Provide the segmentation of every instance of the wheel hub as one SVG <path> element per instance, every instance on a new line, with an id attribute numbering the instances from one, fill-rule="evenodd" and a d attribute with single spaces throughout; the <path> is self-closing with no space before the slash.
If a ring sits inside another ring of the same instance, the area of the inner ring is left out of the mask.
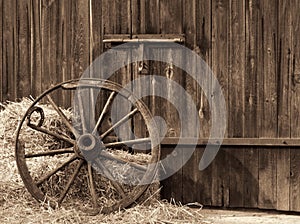
<path id="1" fill-rule="evenodd" d="M 77 146 L 79 154 L 80 155 L 82 155 L 87 161 L 91 161 L 96 159 L 104 148 L 105 148 L 102 141 L 101 142 L 100 138 L 92 134 L 88 133 L 89 134 L 84 134 L 79 137 L 77 141 Z"/>

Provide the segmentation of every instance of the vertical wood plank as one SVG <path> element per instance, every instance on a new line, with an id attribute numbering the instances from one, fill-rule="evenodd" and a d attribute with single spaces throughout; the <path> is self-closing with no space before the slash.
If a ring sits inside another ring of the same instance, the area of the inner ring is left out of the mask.
<path id="1" fill-rule="evenodd" d="M 131 7 L 130 0 L 122 1 L 112 1 L 106 0 L 102 2 L 102 24 L 103 34 L 126 34 L 131 35 Z M 130 66 L 125 66 L 127 67 L 118 71 L 113 79 L 113 81 L 117 82 L 122 85 L 126 83 L 127 81 L 131 79 L 131 73 Z"/>
<path id="2" fill-rule="evenodd" d="M 74 39 L 74 72 L 75 77 L 78 78 L 82 77 L 85 71 L 90 64 L 90 23 L 89 14 L 90 10 L 89 5 L 89 0 L 83 0 L 81 1 L 72 1 L 72 5 L 73 9 L 72 11 L 74 20 L 73 19 L 74 30 L 75 34 Z M 87 125 L 87 129 L 92 130 L 92 122 L 95 118 L 94 111 L 95 113 L 95 109 L 93 106 L 93 98 L 90 91 L 86 89 L 83 95 L 88 99 L 83 99 L 83 107 L 85 107 L 84 114 L 84 118 Z M 85 77 L 89 76 L 91 74 L 85 74 Z"/>
<path id="3" fill-rule="evenodd" d="M 160 3 L 159 5 L 160 0 L 145 0 L 145 33 L 152 34 L 156 34 L 160 33 L 160 10 Z M 142 18 L 141 16 L 141 22 L 142 20 L 143 16 Z"/>
<path id="4" fill-rule="evenodd" d="M 162 34 L 166 33 L 171 34 L 181 34 L 183 29 L 182 25 L 183 21 L 183 11 L 182 7 L 183 1 L 181 0 L 159 0 L 160 16 L 160 31 Z M 167 131 L 166 136 L 170 137 L 174 137 L 179 136 L 181 131 L 179 114 L 175 108 L 171 103 L 166 101 L 162 101 L 161 107 L 162 115 L 166 122 L 167 126 Z M 184 186 L 182 168 L 170 178 L 170 187 L 169 189 L 172 193 L 175 199 L 181 201 L 183 200 L 183 196 Z M 183 78 L 182 71 L 171 63 L 161 63 L 161 73 L 165 78 L 176 82 L 183 87 Z M 162 91 L 164 95 L 173 100 L 175 105 L 180 106 L 183 110 L 183 103 L 176 89 L 172 88 L 172 85 L 166 84 L 161 91 Z M 169 49 L 163 57 L 168 58 L 172 60 L 183 60 L 180 50 L 173 49 Z M 184 165 L 182 160 L 184 159 L 184 146 L 175 158 L 177 164 L 180 163 L 180 168 Z M 185 137 L 187 133 L 182 132 Z"/>
<path id="5" fill-rule="evenodd" d="M 140 24 L 140 28 L 133 29 L 133 34 L 137 34 L 138 30 L 142 33 L 153 34 L 160 34 L 160 5 L 159 0 L 154 1 L 150 0 L 140 1 L 140 20 L 141 20 Z M 161 110 L 162 102 L 160 98 L 155 96 L 159 95 L 162 88 L 161 84 L 157 80 L 154 76 L 157 75 L 162 75 L 161 62 L 150 61 L 148 62 L 149 68 L 147 74 L 151 76 L 149 81 L 150 85 L 150 95 L 148 103 L 151 113 L 155 116 L 162 116 Z M 159 131 L 161 132 L 162 128 L 161 129 L 161 124 L 158 124 Z M 133 24 L 136 17 L 135 18 L 133 13 L 133 20 L 132 18 Z M 152 54 L 151 48 L 147 53 Z M 157 51 L 157 49 L 153 49 L 153 51 Z M 145 17 L 145 19 L 142 18 Z"/>
<path id="6" fill-rule="evenodd" d="M 49 16 L 50 21 L 49 32 L 50 33 L 49 40 L 49 53 L 50 61 L 49 74 L 46 74 L 49 76 L 49 80 L 47 88 L 49 88 L 54 85 L 58 83 L 61 79 L 62 78 L 59 69 L 60 71 L 60 62 L 57 57 L 59 57 L 59 50 L 60 52 L 59 45 L 60 45 L 59 40 L 60 33 L 59 26 L 60 16 L 59 12 L 62 2 L 55 1 L 53 2 L 49 2 L 48 8 L 50 17 Z M 57 92 L 56 91 L 54 95 L 53 93 L 53 98 L 58 104 L 62 106 L 61 97 L 59 93 Z"/>
<path id="7" fill-rule="evenodd" d="M 246 68 L 244 86 L 245 95 L 244 106 L 245 113 L 244 132 L 244 137 L 254 138 L 258 138 L 258 118 L 259 114 L 258 105 L 258 93 L 259 89 L 258 82 L 258 78 L 262 75 L 259 66 L 260 54 L 259 54 L 261 46 L 261 27 L 259 6 L 259 1 L 255 0 L 247 0 L 246 3 Z M 257 148 L 247 148 L 244 152 L 244 166 L 245 170 L 244 191 L 244 207 L 257 207 L 258 203 L 258 150 Z"/>
<path id="8" fill-rule="evenodd" d="M 71 51 L 71 42 L 72 44 L 70 31 L 71 26 L 68 24 L 71 24 L 71 4 L 70 0 L 65 0 L 60 3 L 62 4 L 61 5 L 59 11 L 59 17 L 58 28 L 58 35 L 57 39 L 58 43 L 58 47 L 59 49 L 57 58 L 59 58 L 60 62 L 58 62 L 57 67 L 58 65 L 58 70 L 57 75 L 61 77 L 60 78 L 58 82 L 69 80 L 72 78 L 71 73 L 70 53 Z M 71 94 L 66 94 L 66 93 L 62 95 L 61 104 L 65 107 L 70 107 L 71 105 L 72 99 L 73 101 Z"/>
<path id="9" fill-rule="evenodd" d="M 102 1 L 96 0 L 90 0 L 90 13 L 91 13 L 90 17 L 93 17 L 90 19 L 90 23 L 92 22 L 92 24 L 90 24 L 90 49 L 90 63 L 93 61 L 103 53 L 103 39 L 102 18 Z M 101 68 L 97 66 L 102 66 L 100 65 L 92 65 L 99 71 Z M 96 72 L 95 74 L 94 72 L 94 76 L 97 76 Z"/>
<path id="10" fill-rule="evenodd" d="M 210 1 L 192 1 L 186 2 L 183 3 L 183 31 L 185 35 L 185 46 L 193 50 L 202 57 L 203 60 L 209 65 L 211 65 L 211 43 L 211 5 Z M 204 149 L 197 147 L 194 153 L 188 162 L 183 167 L 183 202 L 192 202 L 197 201 L 206 205 L 211 205 L 211 165 L 203 171 L 199 171 L 199 163 Z M 188 135 L 190 137 L 199 137 L 195 134 L 200 131 L 200 137 L 208 137 L 210 128 L 210 113 L 208 101 L 201 88 L 188 74 L 183 73 L 186 91 L 192 98 L 198 111 L 189 115 L 189 119 L 187 122 L 188 130 L 184 130 Z M 193 68 L 196 62 L 194 61 L 186 61 L 186 66 Z M 195 119 L 200 119 L 200 127 L 195 126 Z M 210 92 L 212 86 L 208 86 L 209 92 Z M 185 105 L 186 109 L 191 105 Z M 190 193 L 195 191 L 195 194 Z"/>
<path id="11" fill-rule="evenodd" d="M 212 63 L 212 29 L 212 6 L 211 1 L 196 1 L 196 16 L 196 35 L 195 52 L 199 54 L 211 69 Z M 212 91 L 211 80 L 208 80 L 209 85 L 208 88 L 209 96 L 205 96 L 204 92 L 200 88 L 195 87 L 190 90 L 193 97 L 196 95 L 196 99 L 195 100 L 198 111 L 197 115 L 200 120 L 200 137 L 208 138 L 210 134 L 211 122 L 211 112 L 208 98 L 212 95 Z M 212 205 L 212 201 L 211 197 L 212 193 L 212 165 L 208 166 L 205 170 L 201 171 L 198 170 L 200 161 L 204 151 L 203 149 L 197 149 L 196 154 L 196 160 L 195 169 L 197 169 L 198 175 L 197 191 L 198 191 L 197 197 L 199 202 L 205 205 Z M 189 93 L 188 82 L 188 78 L 187 81 L 187 90 Z M 186 11 L 186 18 L 188 18 L 188 11 Z M 196 89 L 194 95 L 192 92 L 194 88 Z M 191 32 L 191 36 L 194 34 Z"/>
<path id="12" fill-rule="evenodd" d="M 89 52 L 90 48 L 89 43 L 90 43 L 89 36 L 89 2 L 88 0 L 85 0 L 81 1 L 72 1 L 72 10 L 73 18 L 72 16 L 73 22 L 72 20 L 73 28 L 73 32 L 75 32 L 74 41 L 74 46 L 73 44 L 74 50 L 74 76 L 77 78 L 81 77 L 81 76 L 89 64 Z"/>
<path id="13" fill-rule="evenodd" d="M 104 34 L 130 34 L 131 30 L 131 7 L 130 0 L 117 0 L 115 1 L 106 0 L 102 1 L 102 20 L 103 18 L 102 25 Z"/>
<path id="14" fill-rule="evenodd" d="M 35 97 L 42 93 L 42 38 L 42 27 L 41 14 L 42 2 L 37 0 L 32 0 L 31 3 L 31 21 L 30 25 L 31 27 L 30 32 L 31 30 L 30 45 L 30 50 L 31 58 L 30 56 L 31 64 L 30 72 L 31 80 L 31 94 Z"/>
<path id="15" fill-rule="evenodd" d="M 228 84 L 230 92 L 228 94 L 228 115 L 229 119 L 228 124 L 228 137 L 244 137 L 244 93 L 245 63 L 245 22 L 245 2 L 237 0 L 230 0 L 230 33 L 229 44 L 230 48 L 229 57 L 229 63 Z M 234 148 L 229 151 L 230 156 L 229 199 L 229 203 L 231 207 L 242 207 L 244 202 L 244 149 L 240 148 Z"/>
<path id="16" fill-rule="evenodd" d="M 13 81 L 17 83 L 17 96 L 29 96 L 31 92 L 31 70 L 30 72 L 31 64 L 31 39 L 31 26 L 30 28 L 31 7 L 30 0 L 24 1 L 18 1 L 17 5 L 18 25 L 18 56 L 19 54 L 18 61 L 18 70 L 17 79 Z"/>
<path id="17" fill-rule="evenodd" d="M 184 165 L 183 163 L 182 172 L 182 183 L 183 181 L 182 199 L 183 203 L 187 203 L 192 202 L 199 201 L 198 193 L 199 189 L 198 186 L 199 174 L 198 163 L 199 151 L 197 148 L 189 159 L 187 156 L 191 149 L 183 149 L 186 153 L 183 154 L 183 161 L 188 160 Z M 196 1 L 192 0 L 188 1 L 183 1 L 183 30 L 185 34 L 185 46 L 193 50 L 196 48 L 196 33 L 197 28 L 196 21 L 196 14 L 197 8 Z M 184 107 L 184 111 L 189 114 L 188 119 L 183 122 L 187 125 L 187 129 L 182 128 L 187 137 L 198 137 L 196 133 L 199 128 L 197 126 L 195 121 L 198 117 L 197 111 L 190 110 L 191 106 L 186 103 L 188 102 L 181 102 L 182 106 Z M 195 80 L 190 77 L 184 71 L 182 74 L 183 78 L 182 82 L 187 94 L 189 94 L 193 100 L 193 102 L 197 107 L 197 92 L 199 88 Z M 192 68 L 195 74 L 195 61 L 184 61 L 186 67 Z M 195 192 L 193 194 L 190 192 Z"/>
<path id="18" fill-rule="evenodd" d="M 102 1 L 94 0 L 90 0 L 90 16 L 89 14 L 90 20 L 90 63 L 91 63 L 95 60 L 102 54 L 103 50 L 103 44 L 102 40 L 103 40 L 102 18 Z M 99 73 L 100 70 L 101 72 L 101 66 L 98 62 L 97 64 L 94 63 L 92 67 L 95 70 L 91 71 L 92 73 L 92 77 L 97 77 Z M 97 104 L 96 109 L 96 114 L 100 115 L 100 108 L 103 108 L 103 102 L 102 105 Z M 101 95 L 101 100 L 105 97 Z M 94 96 L 97 93 L 93 93 Z"/>
<path id="19" fill-rule="evenodd" d="M 290 131 L 291 107 L 290 94 L 292 65 L 291 48 L 291 33 L 292 29 L 290 9 L 291 9 L 290 1 L 279 1 L 278 16 L 278 85 L 278 137 L 290 137 Z M 282 210 L 289 210 L 290 178 L 290 148 L 278 149 L 277 160 L 277 209 Z"/>
<path id="20" fill-rule="evenodd" d="M 69 54 L 70 54 L 68 62 L 69 65 L 68 65 L 70 72 L 70 79 L 79 78 L 77 74 L 75 72 L 76 67 L 75 66 L 75 61 L 77 48 L 75 47 L 77 43 L 76 44 L 75 38 L 77 35 L 76 31 L 76 27 L 74 24 L 76 20 L 76 13 L 74 13 L 75 9 L 74 8 L 71 0 L 67 3 L 69 3 L 69 17 L 70 25 L 69 29 L 70 47 Z"/>
<path id="21" fill-rule="evenodd" d="M 117 34 L 130 34 L 131 37 L 132 35 L 132 26 L 131 15 L 132 17 L 131 10 L 131 0 L 123 1 L 122 2 L 121 0 L 116 2 L 117 9 L 119 9 L 119 12 L 117 12 L 117 21 L 116 26 L 117 30 Z M 119 83 L 123 86 L 127 85 L 131 82 L 133 74 L 132 65 L 128 65 L 128 62 L 132 54 L 132 52 L 125 51 L 123 52 L 118 52 L 118 54 L 124 54 L 124 58 L 127 57 L 126 66 L 122 67 L 117 75 L 118 84 Z M 119 128 L 119 132 L 123 139 L 130 139 L 132 138 L 131 134 L 132 130 L 131 131 L 133 121 L 131 119 Z M 125 101 L 123 105 L 124 109 L 127 105 Z M 131 84 L 127 87 L 131 88 Z M 122 102 L 118 104 L 122 105 Z"/>
<path id="22" fill-rule="evenodd" d="M 32 68 L 32 85 L 36 88 L 32 91 L 37 93 L 41 90 L 43 91 L 56 84 L 65 80 L 69 80 L 71 77 L 70 73 L 71 73 L 70 69 L 72 62 L 72 56 L 70 48 L 72 41 L 72 36 L 70 36 L 70 30 L 72 26 L 70 18 L 70 9 L 72 6 L 68 0 L 62 1 L 53 1 L 33 2 L 33 6 L 34 8 L 32 14 L 33 15 L 32 22 L 35 26 L 32 32 L 33 42 L 35 46 L 32 46 L 32 60 L 34 60 Z M 62 95 L 57 92 L 53 97 L 59 105 L 69 107 L 71 101 L 70 96 L 66 94 Z M 37 28 L 38 24 L 40 24 L 40 28 Z M 39 60 L 40 51 L 42 52 Z M 41 73 L 39 77 L 39 72 Z"/>
<path id="23" fill-rule="evenodd" d="M 183 18 L 182 4 L 183 4 L 182 0 L 160 0 L 159 3 L 160 3 L 159 7 L 160 11 L 160 29 L 161 33 L 166 33 L 173 34 L 171 33 L 177 34 L 181 34 L 182 32 L 182 16 Z"/>
<path id="24" fill-rule="evenodd" d="M 196 53 L 199 54 L 209 67 L 211 68 L 212 64 L 212 8 L 211 1 L 196 1 L 196 29 L 194 33 L 190 31 L 190 38 L 194 37 L 196 32 L 196 42 L 194 46 L 193 46 Z M 208 97 L 212 96 L 206 96 L 202 90 L 198 88 L 194 94 L 191 93 L 192 96 L 196 95 L 196 99 L 197 107 L 199 113 L 198 114 L 200 121 L 201 125 L 200 134 L 199 138 L 205 138 L 209 137 L 210 133 L 211 121 L 211 114 L 209 102 Z M 210 82 L 210 86 L 208 86 L 208 92 L 212 93 L 211 80 L 207 80 L 209 84 Z M 186 12 L 186 19 L 188 20 L 189 16 L 189 12 Z M 189 91 L 188 87 L 186 91 Z"/>
<path id="25" fill-rule="evenodd" d="M 102 22 L 103 34 L 109 34 L 116 33 L 115 22 L 116 24 L 116 12 L 115 3 L 116 1 L 103 0 L 102 3 Z"/>
<path id="26" fill-rule="evenodd" d="M 135 80 L 134 84 L 136 85 L 132 86 L 134 94 L 138 95 L 149 96 L 142 99 L 145 104 L 150 108 L 150 92 L 151 82 L 150 75 L 155 75 L 150 71 L 154 71 L 150 68 L 152 68 L 155 62 L 145 61 L 134 63 L 132 65 L 132 79 Z M 131 8 L 132 16 L 131 33 L 134 39 L 135 35 L 148 33 L 146 31 L 146 23 L 150 22 L 148 17 L 146 20 L 146 14 L 150 9 L 145 7 L 147 1 L 135 0 L 131 0 Z M 134 132 L 137 137 L 147 137 L 148 132 L 143 119 L 141 115 L 137 114 L 133 120 L 133 126 Z M 133 150 L 138 151 L 143 149 L 143 145 L 139 145 Z M 149 54 L 152 50 L 148 48 L 144 48 L 144 53 Z M 146 78 L 146 83 L 142 84 L 139 78 Z M 140 72 L 139 68 L 141 64 L 146 67 L 146 66 L 150 66 L 147 68 L 143 68 Z M 147 84 L 147 88 L 144 88 L 145 84 Z M 143 47 L 141 44 L 139 47 Z M 139 49 L 136 50 L 139 51 Z"/>
<path id="27" fill-rule="evenodd" d="M 19 87 L 18 83 L 19 75 L 19 66 L 21 55 L 21 51 L 18 46 L 20 42 L 19 40 L 20 36 L 19 31 L 21 33 L 19 25 L 22 24 L 18 22 L 19 15 L 18 14 L 18 2 L 13 2 L 16 11 L 12 12 L 13 23 L 11 25 L 13 28 L 13 34 L 12 38 L 13 42 L 13 69 L 14 73 L 9 75 L 10 77 L 10 81 L 9 88 L 13 88 L 11 90 L 11 95 L 14 96 L 10 99 L 12 100 L 16 100 L 19 96 L 18 97 Z M 30 6 L 27 6 L 28 10 L 27 11 L 27 18 L 25 23 L 28 23 L 25 25 L 26 27 L 29 22 L 30 25 Z M 28 5 L 29 3 L 27 0 L 26 4 Z M 24 74 L 21 75 L 24 77 L 25 80 Z"/>
<path id="28" fill-rule="evenodd" d="M 90 28 L 89 33 L 90 31 L 90 53 L 89 51 L 90 56 L 89 60 L 91 61 L 89 62 L 94 64 L 90 67 L 91 71 L 90 77 L 98 77 L 99 75 L 99 71 L 101 71 L 101 65 L 98 63 L 92 63 L 102 54 L 103 50 L 103 44 L 102 40 L 103 40 L 102 18 L 102 1 L 94 0 L 89 0 L 89 5 L 90 9 L 89 10 Z M 101 112 L 103 108 L 103 100 L 105 97 L 102 93 L 98 93 L 98 91 L 96 90 L 91 90 L 91 96 L 94 98 L 102 99 L 102 101 L 97 103 L 96 106 L 95 111 L 96 115 L 95 119 L 98 119 Z"/>
<path id="29" fill-rule="evenodd" d="M 290 11 L 292 19 L 292 53 L 293 57 L 292 62 L 292 75 L 291 100 L 291 137 L 295 138 L 299 138 L 300 136 L 300 84 L 295 80 L 299 80 L 300 74 L 300 54 L 299 50 L 300 46 L 300 17 L 299 19 L 300 2 L 296 0 L 292 0 L 291 3 L 291 9 Z M 295 149 L 291 149 L 291 161 L 290 192 L 290 210 L 295 211 L 300 211 L 300 202 L 299 198 L 300 192 L 300 152 L 297 148 Z"/>
<path id="30" fill-rule="evenodd" d="M 127 0 L 125 1 L 102 1 L 102 24 L 103 34 L 126 34 L 131 35 L 131 0 Z M 118 70 L 110 80 L 118 83 L 123 86 L 127 85 L 132 79 L 132 65 L 127 65 L 132 53 L 125 49 L 124 51 L 118 50 L 115 55 L 116 57 L 120 56 L 123 58 L 127 58 L 128 60 L 124 62 L 124 64 L 122 68 Z M 131 134 L 132 132 L 131 128 L 132 120 L 130 120 L 118 128 L 118 133 L 120 137 L 124 140 L 132 138 Z M 117 105 L 121 108 L 127 108 L 128 106 L 126 102 L 121 100 L 119 101 L 115 101 Z M 122 117 L 119 116 L 123 116 L 126 114 L 117 114 L 120 115 L 115 118 L 117 119 Z M 120 110 L 121 112 L 125 110 Z M 126 86 L 130 88 L 130 86 Z M 113 121 L 116 122 L 117 120 Z"/>
<path id="31" fill-rule="evenodd" d="M 132 20 L 132 36 L 140 34 L 158 34 L 160 31 L 159 20 L 160 22 L 160 12 L 159 8 L 160 6 L 159 1 L 147 0 L 131 0 Z M 150 86 L 146 89 L 141 89 L 138 83 L 137 83 L 135 91 L 142 93 L 146 95 L 151 95 L 150 97 L 142 99 L 146 105 L 147 105 L 154 116 L 160 116 L 160 99 L 154 96 L 158 94 L 159 88 L 156 83 L 154 77 L 151 75 L 160 75 L 160 62 L 148 61 L 147 60 L 146 64 L 149 68 L 140 72 L 138 70 L 139 64 L 134 64 L 132 68 L 133 70 L 133 79 L 144 77 L 149 74 L 149 82 Z M 146 133 L 140 125 L 140 121 L 138 117 L 135 123 L 135 128 L 139 128 L 141 130 L 135 130 L 142 136 Z M 147 54 L 151 54 L 152 49 L 145 49 Z M 153 50 L 158 50 L 154 48 Z"/>
<path id="32" fill-rule="evenodd" d="M 212 3 L 212 69 L 218 81 L 222 88 L 224 97 L 227 102 L 228 98 L 228 75 L 229 73 L 228 66 L 229 44 L 228 46 L 229 36 L 229 23 L 228 19 L 230 18 L 229 4 L 229 0 L 213 0 Z M 227 150 L 221 149 L 212 164 L 212 205 L 217 206 L 228 206 L 229 200 L 229 171 L 223 168 L 227 166 Z M 213 98 L 213 92 L 215 87 L 213 84 L 212 89 L 212 100 Z M 211 116 L 217 116 L 216 114 Z"/>
<path id="33" fill-rule="evenodd" d="M 150 1 L 144 0 L 132 0 L 131 2 L 132 20 L 132 35 L 139 34 L 143 34 L 147 33 L 146 30 L 146 24 L 149 23 L 150 23 L 151 19 L 146 17 L 146 14 L 149 14 L 150 9 L 148 8 L 146 8 L 146 4 Z"/>
<path id="34" fill-rule="evenodd" d="M 15 100 L 17 96 L 16 78 L 17 74 L 16 67 L 16 63 L 18 62 L 17 51 L 17 27 L 16 23 L 17 19 L 16 17 L 17 7 L 15 1 L 8 1 L 3 4 L 3 38 L 2 42 L 3 48 L 3 79 L 2 77 L 3 85 L 3 99 L 4 101 L 8 99 Z"/>
<path id="35" fill-rule="evenodd" d="M 92 14 L 90 15 L 92 18 L 92 36 L 89 38 L 92 38 L 92 46 L 91 46 L 93 50 L 92 55 L 92 59 L 94 60 L 102 53 L 103 49 L 102 42 L 103 38 L 102 27 L 102 2 L 98 0 L 92 0 L 92 11 L 91 9 Z"/>
<path id="36" fill-rule="evenodd" d="M 263 12 L 262 19 L 262 28 L 263 32 L 262 36 L 263 40 L 263 53 L 262 57 L 263 79 L 264 86 L 261 113 L 261 130 L 260 137 L 277 137 L 277 79 L 277 30 L 277 4 L 272 4 L 274 1 L 262 1 L 260 6 Z M 265 148 L 259 151 L 259 208 L 275 209 L 277 205 L 276 201 L 277 193 L 276 185 L 277 181 L 276 163 L 277 159 L 277 151 Z"/>
<path id="37" fill-rule="evenodd" d="M 42 89 L 45 90 L 47 89 L 50 82 L 50 46 L 51 48 L 50 39 L 50 11 L 47 0 L 42 1 L 41 19 L 42 17 L 42 38 L 41 36 L 42 42 L 42 66 L 43 70 L 42 77 L 43 80 L 42 85 Z"/>

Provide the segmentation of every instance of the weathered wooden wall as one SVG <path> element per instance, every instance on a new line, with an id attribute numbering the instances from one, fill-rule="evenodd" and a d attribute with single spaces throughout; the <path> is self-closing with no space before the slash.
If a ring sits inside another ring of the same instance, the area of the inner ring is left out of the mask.
<path id="1" fill-rule="evenodd" d="M 252 138 L 276 138 L 281 137 L 300 138 L 300 85 L 297 81 L 300 77 L 300 2 L 296 0 L 184 0 L 102 0 L 42 0 L 16 0 L 8 1 L 0 0 L 0 38 L 2 45 L 0 49 L 0 100 L 4 101 L 30 95 L 36 96 L 51 85 L 61 81 L 79 77 L 92 60 L 99 56 L 103 50 L 102 38 L 106 34 L 185 34 L 185 45 L 200 54 L 211 67 L 222 86 L 227 103 L 228 115 L 228 128 L 225 137 Z M 223 147 L 214 162 L 203 172 L 198 171 L 198 163 L 203 150 L 200 146 L 186 165 L 175 175 L 163 182 L 164 186 L 163 193 L 165 197 L 173 197 L 184 202 L 197 201 L 206 205 L 240 207 L 253 207 L 300 211 L 300 149 L 294 148 L 259 147 Z M 173 79 L 181 84 L 193 96 L 198 108 L 202 108 L 200 137 L 208 137 L 210 128 L 210 113 L 208 103 L 195 82 L 175 69 Z M 180 128 L 176 123 L 177 117 L 173 107 L 157 98 L 151 98 L 146 101 L 154 114 L 164 116 L 169 127 L 168 136 L 177 136 Z M 119 71 L 119 82 L 124 83 L 134 77 L 138 68 L 134 65 Z M 164 75 L 165 64 L 154 63 L 149 70 L 154 73 Z M 172 146 L 164 146 L 163 155 L 172 152 Z M 61 98 L 61 103 L 68 103 L 68 99 Z M 191 129 L 187 136 L 194 135 Z"/>

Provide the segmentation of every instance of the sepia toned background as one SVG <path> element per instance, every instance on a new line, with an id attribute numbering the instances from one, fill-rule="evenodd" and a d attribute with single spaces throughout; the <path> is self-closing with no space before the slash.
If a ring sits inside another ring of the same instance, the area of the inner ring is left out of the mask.
<path id="1" fill-rule="evenodd" d="M 228 118 L 228 127 L 223 146 L 213 163 L 203 171 L 198 171 L 198 164 L 204 149 L 205 141 L 200 141 L 195 153 L 188 163 L 176 174 L 163 182 L 163 196 L 167 198 L 173 197 L 185 203 L 197 201 L 205 205 L 231 207 L 245 207 L 300 211 L 300 131 L 300 2 L 296 0 L 122 0 L 115 1 L 105 0 L 62 0 L 40 1 L 36 0 L 8 1 L 0 0 L 0 41 L 2 45 L 0 49 L 0 101 L 12 100 L 31 95 L 35 97 L 52 85 L 67 79 L 79 78 L 90 63 L 109 47 L 102 41 L 114 38 L 173 38 L 184 37 L 184 45 L 198 53 L 212 69 L 222 87 L 227 104 Z M 209 136 L 211 116 L 208 103 L 200 88 L 188 75 L 176 68 L 171 78 L 166 72 L 167 64 L 156 62 L 151 62 L 145 74 L 158 74 L 169 77 L 183 86 L 193 97 L 196 103 L 201 123 L 200 138 L 204 139 Z M 180 130 L 177 113 L 171 105 L 164 103 L 162 99 L 150 99 L 145 100 L 152 113 L 164 117 L 168 126 L 167 137 L 178 137 Z M 139 76 L 138 65 L 132 64 L 119 71 L 115 80 L 123 84 Z M 165 138 L 162 147 L 163 156 L 171 152 L 176 144 L 176 138 Z M 58 101 L 63 105 L 69 105 L 71 99 L 62 98 Z M 186 136 L 193 136 L 193 125 Z M 171 90 L 170 94 L 176 95 L 176 90 Z M 188 145 L 181 146 L 183 152 Z"/>

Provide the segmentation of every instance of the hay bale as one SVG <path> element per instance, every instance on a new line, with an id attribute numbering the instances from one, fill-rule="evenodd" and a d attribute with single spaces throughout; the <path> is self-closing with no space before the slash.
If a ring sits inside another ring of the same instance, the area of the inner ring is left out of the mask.
<path id="1" fill-rule="evenodd" d="M 0 118 L 4 121 L 0 127 L 0 137 L 2 144 L 7 145 L 3 148 L 13 148 L 17 128 L 22 118 L 33 101 L 28 98 L 24 98 L 19 102 L 9 102 L 0 105 L 5 108 L 0 113 Z M 20 138 L 25 147 L 28 152 L 40 150 L 58 149 L 64 147 L 63 142 L 59 141 L 53 137 L 32 129 L 25 124 L 21 131 Z M 74 171 L 76 164 L 74 163 L 58 172 L 54 175 L 46 182 L 40 186 L 50 197 L 58 198 L 70 176 Z M 70 157 L 63 155 L 52 157 L 39 157 L 28 160 L 28 165 L 32 174 L 34 179 L 38 179 L 45 174 L 56 167 Z M 68 128 L 61 122 L 58 114 L 50 105 L 44 104 L 36 105 L 44 110 L 45 118 L 43 127 L 61 135 L 70 136 Z M 108 180 L 100 175 L 96 175 L 95 179 L 97 189 L 98 187 L 99 203 L 102 205 L 110 204 L 116 201 L 118 197 L 114 188 Z M 70 191 L 66 200 L 73 201 L 78 199 L 85 200 L 89 193 L 89 188 L 87 178 L 87 171 L 84 167 L 80 172 Z M 102 162 L 108 167 L 112 167 L 112 173 L 114 178 L 120 182 L 123 177 L 130 178 L 131 182 L 138 183 L 140 177 L 131 175 L 132 171 L 129 165 L 108 160 Z M 111 154 L 143 165 L 150 158 L 149 155 L 140 153 L 133 155 L 122 150 L 107 149 Z M 159 200 L 159 195 L 160 184 L 156 180 L 137 202 L 138 203 L 150 197 L 150 199 L 146 201 L 150 204 L 152 200 Z M 72 109 L 62 109 L 67 118 L 71 121 L 72 117 Z M 38 122 L 39 118 L 39 114 L 33 113 L 31 117 L 32 122 Z M 133 186 L 124 186 L 125 190 L 129 192 L 135 187 Z M 9 153 L 11 156 L 11 152 L 0 152 L 3 154 Z"/>
<path id="2" fill-rule="evenodd" d="M 86 180 L 87 176 L 83 172 L 82 177 L 77 180 L 72 190 L 72 194 L 63 206 L 54 210 L 49 206 L 37 203 L 25 189 L 17 171 L 14 156 L 14 142 L 17 126 L 27 109 L 32 103 L 31 99 L 25 98 L 19 102 L 9 102 L 0 106 L 6 108 L 0 112 L 0 118 L 2 121 L 0 124 L 0 166 L 1 171 L 0 175 L 0 223 L 51 223 L 55 224 L 62 223 L 114 223 L 118 224 L 129 223 L 206 223 L 201 214 L 202 205 L 196 204 L 197 209 L 184 206 L 171 200 L 171 202 L 157 200 L 159 197 L 159 182 L 153 184 L 142 197 L 146 198 L 146 200 L 138 201 L 136 205 L 130 208 L 115 212 L 108 215 L 100 214 L 91 217 L 78 210 L 77 205 L 84 203 L 84 195 L 87 191 L 81 190 L 87 188 Z M 36 136 L 37 133 L 29 131 L 25 136 L 31 140 L 38 137 L 39 141 L 34 142 L 33 146 L 41 141 L 50 147 L 54 139 L 46 138 L 43 136 Z M 64 127 L 57 120 L 57 116 L 50 106 L 46 105 L 41 105 L 48 114 L 53 117 L 55 127 Z M 63 175 L 67 175 L 71 170 L 59 172 L 58 180 L 53 180 L 53 185 L 48 188 L 55 187 L 57 181 L 66 181 Z M 55 167 L 57 161 L 49 159 L 41 165 L 48 167 Z M 146 154 L 141 155 L 134 155 L 138 158 L 129 158 L 142 163 Z M 121 151 L 112 151 L 120 156 L 129 156 Z M 66 109 L 65 114 L 69 113 L 71 117 L 71 111 Z M 100 198 L 105 202 L 106 198 Z"/>

